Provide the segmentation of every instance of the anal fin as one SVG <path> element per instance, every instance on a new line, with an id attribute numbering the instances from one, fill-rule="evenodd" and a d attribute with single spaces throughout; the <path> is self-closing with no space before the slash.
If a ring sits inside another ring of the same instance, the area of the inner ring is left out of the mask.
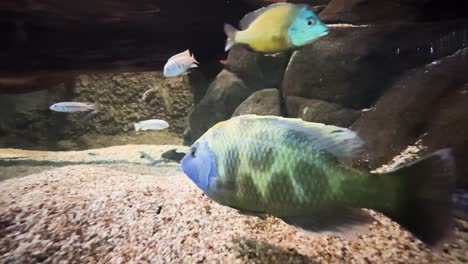
<path id="1" fill-rule="evenodd" d="M 236 209 L 239 214 L 241 214 L 249 216 L 254 216 L 259 218 L 263 220 L 267 220 L 265 219 L 267 218 L 265 214 L 253 212 L 242 210 Z"/>
<path id="2" fill-rule="evenodd" d="M 332 209 L 316 211 L 302 215 L 292 216 L 281 216 L 280 218 L 287 223 L 300 229 L 314 234 L 338 236 L 348 240 L 355 240 L 359 235 L 367 233 L 369 231 L 369 227 L 376 219 L 367 212 L 361 209 L 345 208 L 334 208 Z"/>

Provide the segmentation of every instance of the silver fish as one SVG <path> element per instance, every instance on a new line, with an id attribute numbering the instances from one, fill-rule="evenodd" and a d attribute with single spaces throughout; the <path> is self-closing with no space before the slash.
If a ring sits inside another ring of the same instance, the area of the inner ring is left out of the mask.
<path id="1" fill-rule="evenodd" d="M 61 103 L 56 103 L 50 106 L 49 109 L 53 111 L 60 112 L 72 113 L 77 112 L 89 112 L 87 111 L 97 112 L 97 108 L 95 104 L 88 103 L 82 102 L 59 102 Z"/>
<path id="2" fill-rule="evenodd" d="M 166 64 L 165 64 L 163 73 L 165 77 L 175 77 L 180 75 L 187 74 L 189 69 L 198 67 L 199 62 L 196 60 L 193 54 L 190 54 L 190 51 L 188 49 L 185 51 L 180 53 L 173 56 L 169 58 Z"/>

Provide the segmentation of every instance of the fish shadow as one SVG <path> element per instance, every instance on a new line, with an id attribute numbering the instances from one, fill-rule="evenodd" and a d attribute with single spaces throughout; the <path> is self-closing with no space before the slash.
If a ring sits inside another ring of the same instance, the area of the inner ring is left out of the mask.
<path id="1" fill-rule="evenodd" d="M 233 245 L 233 249 L 235 250 L 237 258 L 243 259 L 251 263 L 282 263 L 299 263 L 316 264 L 321 262 L 312 259 L 297 252 L 294 248 L 286 249 L 281 248 L 273 245 L 269 243 L 250 238 L 234 238 L 232 241 Z"/>
<path id="2" fill-rule="evenodd" d="M 0 167 L 19 166 L 29 166 L 31 167 L 40 166 L 61 167 L 73 165 L 88 165 L 109 164 L 107 165 L 116 164 L 125 164 L 142 165 L 146 165 L 141 163 L 135 162 L 131 162 L 124 160 L 109 160 L 87 161 L 59 161 L 43 160 L 23 159 L 13 158 L 15 159 L 8 158 L 6 159 L 0 159 Z"/>
<path id="3" fill-rule="evenodd" d="M 132 162 L 124 160 L 105 160 L 83 161 L 63 161 L 43 160 L 39 160 L 29 159 L 21 157 L 14 157 L 12 158 L 0 158 L 0 171 L 2 171 L 2 168 L 11 168 L 7 171 L 3 171 L 0 175 L 0 182 L 7 179 L 12 178 L 20 177 L 29 175 L 32 173 L 39 173 L 43 171 L 47 170 L 51 167 L 54 168 L 58 168 L 67 166 L 80 165 L 123 165 L 123 164 L 135 166 L 144 166 L 153 167 L 161 163 L 158 159 L 153 162 L 148 164 L 136 162 Z"/>

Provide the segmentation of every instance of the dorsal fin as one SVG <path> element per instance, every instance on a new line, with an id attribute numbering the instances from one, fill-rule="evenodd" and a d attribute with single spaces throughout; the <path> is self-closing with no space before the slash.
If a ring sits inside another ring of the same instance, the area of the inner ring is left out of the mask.
<path id="1" fill-rule="evenodd" d="M 307 122 L 300 119 L 293 120 L 288 120 L 282 121 L 289 123 L 289 125 L 297 131 L 303 133 L 309 137 L 313 145 L 318 149 L 322 149 L 330 153 L 336 157 L 347 157 L 349 158 L 356 157 L 362 154 L 364 143 L 355 132 L 349 129 L 341 127 L 319 123 Z"/>
<path id="2" fill-rule="evenodd" d="M 282 127 L 286 127 L 292 137 L 297 136 L 306 138 L 315 149 L 326 151 L 338 158 L 352 158 L 361 155 L 364 150 L 364 143 L 355 132 L 349 129 L 332 125 L 327 125 L 322 123 L 308 122 L 298 118 L 288 118 L 273 116 L 242 115 L 241 118 L 250 119 L 263 119 L 273 123 L 275 126 Z"/>
<path id="3" fill-rule="evenodd" d="M 265 12 L 272 8 L 282 5 L 292 5 L 289 3 L 277 3 L 267 6 L 263 7 L 252 12 L 246 14 L 240 21 L 239 26 L 240 30 L 244 30 L 248 28 L 251 23 L 258 17 Z"/>
<path id="4" fill-rule="evenodd" d="M 186 56 L 190 57 L 191 55 L 190 56 L 190 52 L 188 49 L 178 54 L 172 56 L 168 59 L 169 60 L 167 61 L 172 60 L 176 58 Z"/>

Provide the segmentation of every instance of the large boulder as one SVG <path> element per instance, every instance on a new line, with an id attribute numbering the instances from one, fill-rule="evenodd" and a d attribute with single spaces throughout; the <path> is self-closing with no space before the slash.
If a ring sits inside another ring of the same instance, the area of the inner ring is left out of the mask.
<path id="1" fill-rule="evenodd" d="M 203 65 L 199 67 L 194 70 L 192 69 L 186 76 L 188 81 L 187 85 L 192 92 L 193 96 L 193 100 L 195 105 L 199 103 L 205 94 L 207 90 L 209 85 L 216 77 L 219 73 L 225 66 L 219 61 L 211 61 L 209 62 L 203 63 Z"/>
<path id="2" fill-rule="evenodd" d="M 451 22 L 447 23 L 412 25 L 385 25 L 362 27 L 332 27 L 329 35 L 295 52 L 292 56 L 284 77 L 282 88 L 285 96 L 296 96 L 323 100 L 342 105 L 349 108 L 360 109 L 369 107 L 391 83 L 397 77 L 410 68 L 421 66 L 434 60 L 448 55 L 468 45 L 468 22 Z"/>
<path id="3" fill-rule="evenodd" d="M 275 87 L 270 89 L 265 89 L 258 91 L 254 93 L 250 96 L 241 104 L 237 108 L 234 112 L 232 116 L 237 116 L 249 114 L 281 116 L 282 115 L 281 106 L 281 99 L 279 91 Z"/>
<path id="4" fill-rule="evenodd" d="M 388 22 L 415 21 L 419 14 L 420 10 L 411 4 L 411 1 L 391 0 L 332 0 L 326 8 L 321 12 L 320 17 L 325 23 L 375 23 Z"/>
<path id="5" fill-rule="evenodd" d="M 219 73 L 217 77 L 210 85 L 205 95 L 198 105 L 195 106 L 193 111 L 189 117 L 190 135 L 186 134 L 184 140 L 184 145 L 189 145 L 197 139 L 212 126 L 220 121 L 226 120 L 230 118 L 238 106 L 256 90 L 245 85 L 245 83 L 233 73 L 226 70 L 224 70 Z"/>
<path id="6" fill-rule="evenodd" d="M 426 132 L 431 123 L 432 114 L 437 114 L 440 123 L 440 116 L 447 116 L 448 109 L 439 109 L 441 98 L 468 81 L 466 70 L 468 66 L 468 49 L 464 49 L 452 55 L 417 69 L 410 71 L 396 81 L 371 109 L 365 113 L 354 123 L 352 127 L 366 143 L 367 149 L 365 158 L 369 163 L 370 168 L 375 168 L 389 161 L 394 156 L 398 154 L 409 145 L 412 144 Z M 452 127 L 442 126 L 439 131 L 443 136 L 439 134 L 438 146 L 451 142 L 449 135 L 459 133 L 456 126 Z M 462 111 L 450 119 L 452 125 L 460 118 L 468 116 L 468 109 L 465 101 L 463 107 L 456 107 L 457 111 Z M 450 129 L 449 133 L 442 129 Z M 460 106 L 460 101 L 457 101 L 457 106 Z M 455 142 L 461 143 L 463 139 Z M 454 111 L 455 108 L 449 110 Z"/>
<path id="7" fill-rule="evenodd" d="M 279 87 L 283 78 L 283 74 L 289 61 L 290 55 L 289 51 L 277 54 L 273 56 L 250 51 L 244 45 L 235 45 L 229 52 L 225 67 L 229 71 L 234 73 L 245 82 L 245 84 L 253 88 L 258 89 L 273 87 Z"/>
<path id="8" fill-rule="evenodd" d="M 360 111 L 349 109 L 339 105 L 316 99 L 308 99 L 294 96 L 286 97 L 286 106 L 288 117 L 299 118 L 306 121 L 312 122 L 316 122 L 345 127 L 349 126 L 360 116 Z"/>
<path id="9" fill-rule="evenodd" d="M 193 98 L 194 104 L 198 104 L 201 100 L 205 94 L 208 87 L 209 83 L 207 79 L 203 73 L 199 72 L 194 72 L 187 75 L 188 85 L 188 86 L 191 91 L 193 95 Z"/>
<path id="10" fill-rule="evenodd" d="M 456 167 L 458 178 L 457 185 L 468 190 L 468 101 L 468 83 L 453 90 L 441 99 L 431 112 L 429 128 L 422 140 L 422 145 L 427 147 L 420 153 L 423 155 L 428 154 L 432 151 L 447 147 L 452 148 L 456 159 Z"/>
<path id="11" fill-rule="evenodd" d="M 438 0 L 331 0 L 325 9 L 320 14 L 320 18 L 324 21 L 330 23 L 342 22 L 343 23 L 354 23 L 358 24 L 400 22 L 429 21 L 437 21 L 444 19 L 466 18 L 468 14 L 468 5 L 467 1 L 459 0 L 447 0 L 442 3 Z"/>

